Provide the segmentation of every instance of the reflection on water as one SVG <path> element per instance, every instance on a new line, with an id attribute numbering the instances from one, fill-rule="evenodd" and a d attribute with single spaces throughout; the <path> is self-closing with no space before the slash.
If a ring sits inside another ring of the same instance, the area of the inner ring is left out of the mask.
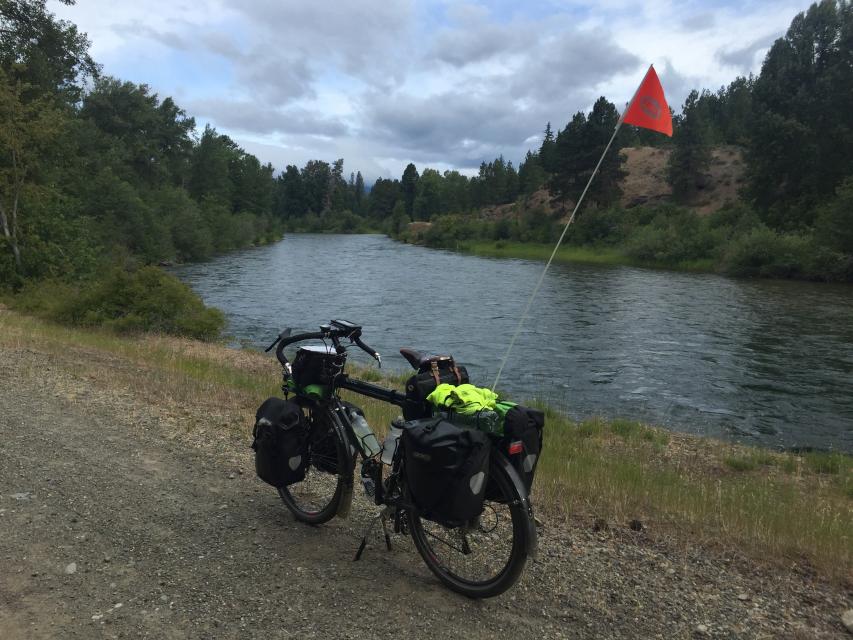
<path id="1" fill-rule="evenodd" d="M 853 450 L 853 288 L 804 283 L 740 281 L 709 275 L 682 274 L 621 267 L 554 265 L 549 272 L 502 376 L 501 387 L 514 398 L 542 398 L 573 416 L 625 416 L 687 431 L 776 446 L 807 446 Z M 337 316 L 364 324 L 366 341 L 380 351 L 387 366 L 402 370 L 409 365 L 396 352 L 402 346 L 452 354 L 467 366 L 475 383 L 490 385 L 527 298 L 543 267 L 540 262 L 479 258 L 399 244 L 381 236 L 292 235 L 275 245 L 236 253 L 175 270 L 209 303 L 226 312 L 232 335 L 257 346 L 266 346 L 283 326 L 315 331 L 317 325 Z"/>

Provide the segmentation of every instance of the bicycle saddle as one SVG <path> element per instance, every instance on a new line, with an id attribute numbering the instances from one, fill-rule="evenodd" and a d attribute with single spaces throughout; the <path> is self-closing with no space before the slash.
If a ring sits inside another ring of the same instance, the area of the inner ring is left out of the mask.
<path id="1" fill-rule="evenodd" d="M 426 365 L 428 365 L 432 356 L 423 354 L 415 350 L 408 348 L 401 348 L 400 351 L 401 355 L 405 358 L 414 369 L 418 370 Z"/>

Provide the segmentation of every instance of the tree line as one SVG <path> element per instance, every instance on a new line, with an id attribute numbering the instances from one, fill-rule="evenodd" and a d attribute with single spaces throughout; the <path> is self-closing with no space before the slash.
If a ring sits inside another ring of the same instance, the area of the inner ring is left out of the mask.
<path id="1" fill-rule="evenodd" d="M 586 112 L 578 111 L 561 130 L 545 125 L 541 143 L 516 165 L 502 157 L 482 162 L 475 176 L 407 165 L 400 178 L 379 178 L 370 186 L 359 171 L 346 173 L 343 160 L 313 160 L 278 172 L 208 125 L 199 133 L 192 118 L 169 97 L 161 98 L 148 87 L 104 76 L 88 52 L 89 41 L 72 23 L 57 19 L 46 10 L 44 0 L 0 0 L 0 219 L 5 247 L 0 253 L 0 282 L 17 286 L 28 280 L 84 277 L 101 269 L 105 259 L 146 264 L 203 259 L 213 254 L 278 238 L 284 229 L 351 232 L 374 230 L 404 237 L 410 221 L 436 221 L 435 242 L 459 242 L 455 234 L 480 233 L 483 238 L 551 241 L 566 207 L 578 197 L 619 118 L 619 109 L 603 96 Z M 849 0 L 822 0 L 794 18 L 787 33 L 773 44 L 757 77 L 738 78 L 716 91 L 693 90 L 674 119 L 673 141 L 656 133 L 623 126 L 588 195 L 584 216 L 601 220 L 609 217 L 586 212 L 620 208 L 621 148 L 642 145 L 670 147 L 668 174 L 676 204 L 691 205 L 702 189 L 714 145 L 729 144 L 743 148 L 748 169 L 740 212 L 771 234 L 794 234 L 808 239 L 833 267 L 833 279 L 851 279 L 853 172 L 853 59 L 853 13 Z M 482 210 L 509 204 L 521 213 L 481 228 L 469 223 L 483 218 Z M 532 209 L 527 203 L 536 192 L 547 192 L 557 206 L 554 214 Z M 612 242 L 619 235 L 603 227 L 593 241 Z M 573 233 L 569 240 L 592 242 L 590 234 Z"/>

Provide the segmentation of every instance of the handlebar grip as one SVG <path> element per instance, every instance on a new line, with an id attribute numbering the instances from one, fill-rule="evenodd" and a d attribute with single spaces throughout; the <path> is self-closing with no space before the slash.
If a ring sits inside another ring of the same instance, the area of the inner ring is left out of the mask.
<path id="1" fill-rule="evenodd" d="M 354 341 L 360 348 L 370 355 L 375 359 L 381 363 L 381 358 L 378 352 L 370 347 L 362 341 L 360 337 L 355 337 Z"/>
<path id="2" fill-rule="evenodd" d="M 284 338 L 279 341 L 276 350 L 276 356 L 280 363 L 285 367 L 287 366 L 288 362 L 283 352 L 285 347 L 295 342 L 312 339 L 321 339 L 327 337 L 328 333 L 320 331 L 322 332 L 316 332 L 296 335 Z"/>

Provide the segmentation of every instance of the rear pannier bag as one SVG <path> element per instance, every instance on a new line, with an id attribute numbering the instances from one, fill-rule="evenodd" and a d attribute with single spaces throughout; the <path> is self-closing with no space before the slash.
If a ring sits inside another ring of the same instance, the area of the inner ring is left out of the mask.
<path id="1" fill-rule="evenodd" d="M 268 399 L 258 408 L 253 432 L 254 440 L 252 446 L 255 452 L 255 463 L 257 475 L 264 481 L 276 487 L 284 487 L 303 480 L 308 462 L 308 426 L 301 409 L 296 403 L 272 397 Z"/>
<path id="2" fill-rule="evenodd" d="M 456 364 L 451 356 L 443 355 L 432 357 L 418 369 L 418 373 L 410 377 L 406 383 L 406 392 L 407 404 L 404 408 L 404 418 L 411 419 L 426 417 L 432 415 L 432 407 L 426 402 L 426 398 L 434 391 L 439 384 L 460 385 L 470 383 L 466 367 Z"/>
<path id="3" fill-rule="evenodd" d="M 405 422 L 401 437 L 405 466 L 405 474 L 412 498 L 422 517 L 450 526 L 457 526 L 478 516 L 482 511 L 488 477 L 490 444 L 488 437 L 483 432 L 460 428 L 440 418 L 430 418 Z"/>
<path id="4" fill-rule="evenodd" d="M 517 405 L 507 411 L 504 420 L 504 435 L 499 441 L 498 446 L 511 462 L 521 478 L 528 492 L 530 492 L 543 443 L 544 413 L 539 410 Z M 510 448 L 513 443 L 521 443 L 521 450 L 515 453 L 510 453 Z M 487 495 L 494 493 L 490 487 Z"/>

